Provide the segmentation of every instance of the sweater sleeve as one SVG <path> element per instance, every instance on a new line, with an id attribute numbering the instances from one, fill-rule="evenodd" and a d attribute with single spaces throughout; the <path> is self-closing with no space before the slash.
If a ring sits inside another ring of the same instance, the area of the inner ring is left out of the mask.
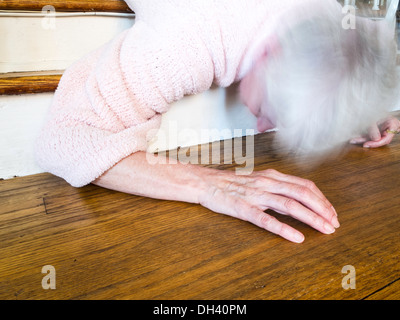
<path id="1" fill-rule="evenodd" d="M 147 133 L 159 127 L 161 115 L 152 110 L 142 110 L 133 106 L 132 110 L 128 111 L 132 104 L 124 82 L 123 74 L 119 71 L 119 64 L 115 57 L 127 35 L 126 31 L 110 43 L 79 61 L 66 70 L 61 80 L 52 102 L 45 124 L 36 142 L 36 160 L 40 167 L 46 171 L 63 178 L 74 187 L 79 187 L 89 184 L 117 163 L 124 158 L 137 151 L 146 149 Z"/>
<path id="2" fill-rule="evenodd" d="M 35 154 L 38 165 L 44 170 L 62 178 L 75 187 L 81 187 L 92 182 L 124 158 L 138 151 L 146 151 L 149 142 L 160 127 L 162 114 L 168 110 L 171 103 L 180 99 L 185 95 L 198 93 L 208 89 L 213 82 L 213 65 L 206 53 L 202 53 L 198 46 L 184 47 L 192 44 L 186 37 L 174 38 L 174 30 L 157 31 L 139 19 L 131 29 L 125 31 L 109 43 L 77 62 L 66 70 L 57 89 L 44 126 L 36 142 Z M 182 50 L 186 54 L 182 58 Z"/>

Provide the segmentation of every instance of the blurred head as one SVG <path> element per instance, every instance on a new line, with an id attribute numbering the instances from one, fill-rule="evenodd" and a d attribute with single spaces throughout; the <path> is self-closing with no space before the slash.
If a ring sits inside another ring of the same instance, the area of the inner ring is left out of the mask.
<path id="1" fill-rule="evenodd" d="M 278 129 L 278 139 L 292 150 L 309 153 L 330 151 L 352 138 L 361 134 L 372 124 L 386 116 L 399 100 L 399 78 L 396 67 L 397 46 L 394 37 L 394 32 L 386 21 L 374 21 L 357 16 L 355 29 L 344 29 L 342 23 L 344 16 L 340 5 L 331 1 L 320 1 L 321 5 L 290 11 L 279 24 L 276 34 L 274 49 L 269 51 L 259 62 L 245 79 L 242 88 L 242 96 L 252 96 L 250 88 L 255 88 L 254 96 L 262 97 L 258 107 L 249 108 L 258 116 L 259 129 L 265 130 L 267 126 L 275 125 Z"/>

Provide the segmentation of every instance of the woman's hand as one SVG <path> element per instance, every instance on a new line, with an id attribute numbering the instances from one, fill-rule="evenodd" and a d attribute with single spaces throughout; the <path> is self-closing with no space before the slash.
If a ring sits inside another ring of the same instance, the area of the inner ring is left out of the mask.
<path id="1" fill-rule="evenodd" d="M 270 209 L 284 215 L 288 215 L 309 225 L 322 233 L 331 234 L 340 226 L 335 209 L 313 182 L 293 176 L 283 174 L 274 170 L 257 171 L 247 176 L 236 175 L 232 172 L 223 171 L 219 172 L 213 172 L 212 176 L 206 177 L 208 185 L 199 198 L 200 204 L 216 212 L 228 215 L 242 220 L 251 222 L 259 227 L 281 236 L 289 241 L 300 243 L 304 241 L 304 235 L 295 229 L 271 216 L 263 211 Z"/>
<path id="2" fill-rule="evenodd" d="M 400 132 L 400 122 L 397 118 L 389 117 L 378 123 L 370 127 L 367 134 L 353 139 L 349 143 L 356 144 L 363 144 L 363 147 L 368 148 L 377 148 L 391 143 L 395 135 Z"/>

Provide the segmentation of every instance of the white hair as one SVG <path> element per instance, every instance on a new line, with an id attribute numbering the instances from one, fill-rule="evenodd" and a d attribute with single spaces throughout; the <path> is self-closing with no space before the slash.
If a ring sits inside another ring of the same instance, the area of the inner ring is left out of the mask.
<path id="1" fill-rule="evenodd" d="M 283 22 L 276 34 L 280 48 L 267 57 L 262 67 L 265 71 L 259 81 L 265 81 L 267 105 L 278 129 L 278 140 L 293 151 L 309 154 L 324 153 L 331 151 L 363 133 L 369 126 L 387 116 L 399 100 L 399 76 L 396 66 L 397 48 L 393 32 L 385 21 L 373 21 L 366 18 L 356 17 L 356 29 L 344 29 L 342 25 L 343 15 L 339 7 L 321 6 L 312 12 L 308 11 L 292 13 L 292 17 L 287 16 L 288 22 Z"/>

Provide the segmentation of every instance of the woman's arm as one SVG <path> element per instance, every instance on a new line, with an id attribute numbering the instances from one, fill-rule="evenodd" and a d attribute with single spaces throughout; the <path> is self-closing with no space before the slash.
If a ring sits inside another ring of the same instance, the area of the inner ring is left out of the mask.
<path id="1" fill-rule="evenodd" d="M 335 210 L 319 189 L 311 181 L 283 174 L 273 170 L 255 172 L 247 176 L 237 175 L 232 171 L 224 171 L 188 164 L 177 163 L 163 164 L 155 162 L 154 155 L 143 152 L 137 152 L 121 161 L 93 183 L 102 187 L 126 193 L 159 199 L 181 201 L 200 204 L 213 211 L 248 221 L 258 226 L 283 237 L 293 242 L 299 243 L 304 241 L 304 237 L 300 232 L 265 213 L 265 210 L 270 209 L 285 215 L 289 215 L 309 225 L 323 233 L 328 234 L 333 233 L 339 224 Z"/>
<path id="2" fill-rule="evenodd" d="M 148 161 L 149 157 L 154 158 L 152 163 L 156 163 L 157 161 L 154 155 L 143 152 L 136 152 L 118 163 L 99 178 L 93 182 L 93 184 L 110 189 L 126 193 L 153 198 L 165 200 L 180 201 L 192 203 L 199 203 L 200 190 L 206 189 L 204 175 L 208 174 L 211 169 L 203 168 L 199 166 L 178 164 L 152 164 Z"/>

